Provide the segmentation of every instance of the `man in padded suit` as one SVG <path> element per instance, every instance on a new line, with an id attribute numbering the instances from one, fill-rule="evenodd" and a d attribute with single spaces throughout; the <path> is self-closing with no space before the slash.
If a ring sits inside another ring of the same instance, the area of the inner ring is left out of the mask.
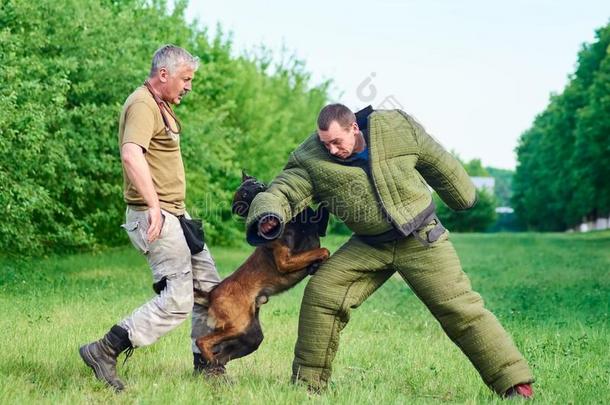
<path id="1" fill-rule="evenodd" d="M 339 335 L 349 320 L 351 310 L 359 306 L 397 270 L 441 325 L 448 336 L 470 360 L 488 386 L 500 395 L 531 397 L 533 376 L 526 362 L 494 315 L 485 308 L 480 295 L 473 291 L 445 229 L 437 218 L 428 185 L 454 210 L 471 208 L 476 202 L 475 188 L 461 164 L 428 134 L 412 117 L 400 110 L 373 110 L 369 107 L 355 114 L 342 104 L 331 104 L 321 110 L 317 121 L 318 130 L 292 152 L 284 169 L 273 181 L 266 191 L 257 195 L 250 208 L 246 225 L 248 241 L 252 244 L 264 243 L 279 237 L 285 222 L 313 201 L 323 204 L 334 214 L 339 216 L 355 234 L 323 264 L 307 285 L 302 302 L 293 369 L 293 381 L 303 381 L 315 391 L 325 387 L 331 375 L 331 365 L 338 349 Z"/>

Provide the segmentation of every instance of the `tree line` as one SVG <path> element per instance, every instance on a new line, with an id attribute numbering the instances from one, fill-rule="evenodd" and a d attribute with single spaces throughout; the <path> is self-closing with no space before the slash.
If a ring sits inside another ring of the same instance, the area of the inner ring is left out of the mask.
<path id="1" fill-rule="evenodd" d="M 582 221 L 610 216 L 610 24 L 598 30 L 593 43 L 583 45 L 577 56 L 576 69 L 562 93 L 551 95 L 549 103 L 545 110 L 536 117 L 531 127 L 521 135 L 517 149 L 518 162 L 513 182 L 513 205 L 521 223 L 529 229 L 545 231 L 561 231 L 573 227 Z"/>
<path id="2" fill-rule="evenodd" d="M 152 54 L 162 44 L 171 43 L 184 47 L 202 60 L 195 77 L 193 90 L 175 110 L 183 125 L 181 144 L 187 175 L 187 207 L 192 215 L 205 219 L 207 239 L 215 244 L 229 245 L 243 241 L 243 225 L 232 216 L 230 207 L 233 191 L 239 186 L 242 168 L 267 182 L 284 166 L 288 155 L 315 127 L 316 114 L 328 99 L 329 81 L 313 86 L 303 62 L 289 55 L 278 58 L 262 47 L 243 55 L 235 55 L 230 35 L 219 29 L 213 37 L 196 22 L 188 23 L 185 18 L 186 0 L 175 1 L 171 12 L 165 1 L 122 0 L 56 1 L 3 0 L 0 4 L 0 163 L 0 206 L 4 207 L 3 223 L 0 227 L 0 254 L 27 255 L 81 251 L 128 243 L 121 225 L 125 207 L 122 196 L 122 174 L 118 143 L 118 119 L 124 99 L 148 76 Z M 482 193 L 476 209 L 468 213 L 454 214 L 438 200 L 439 215 L 450 229 L 460 231 L 485 230 L 495 219 L 496 197 Z M 490 175 L 478 159 L 464 164 L 471 175 Z M 341 231 L 339 222 L 333 219 L 333 229 Z"/>

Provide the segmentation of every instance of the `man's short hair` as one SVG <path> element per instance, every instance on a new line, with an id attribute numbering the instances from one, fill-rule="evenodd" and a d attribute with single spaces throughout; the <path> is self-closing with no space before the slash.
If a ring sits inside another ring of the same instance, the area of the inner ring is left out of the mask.
<path id="1" fill-rule="evenodd" d="M 335 121 L 343 128 L 348 128 L 352 123 L 356 122 L 356 116 L 349 108 L 344 105 L 339 103 L 330 104 L 322 108 L 318 116 L 317 123 L 318 129 L 324 131 L 328 130 L 333 121 Z"/>
<path id="2" fill-rule="evenodd" d="M 167 69 L 170 74 L 174 73 L 177 68 L 185 64 L 189 65 L 195 72 L 199 66 L 199 58 L 192 56 L 189 52 L 182 48 L 171 44 L 167 44 L 158 49 L 155 53 L 153 57 L 151 69 L 149 76 L 152 77 L 162 68 Z"/>

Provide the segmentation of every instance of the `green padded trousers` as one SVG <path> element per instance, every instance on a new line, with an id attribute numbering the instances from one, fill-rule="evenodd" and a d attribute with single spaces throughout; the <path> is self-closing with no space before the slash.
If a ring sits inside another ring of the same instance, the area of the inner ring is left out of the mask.
<path id="1" fill-rule="evenodd" d="M 307 285 L 302 302 L 293 369 L 293 381 L 303 381 L 314 389 L 323 389 L 330 377 L 332 362 L 338 349 L 339 335 L 349 320 L 351 309 L 358 307 L 397 270 L 438 321 L 447 335 L 466 355 L 489 387 L 501 395 L 514 385 L 533 381 L 533 376 L 525 360 L 495 316 L 485 308 L 480 295 L 473 291 L 469 279 L 463 271 L 457 255 L 446 232 L 437 241 L 426 247 L 413 237 L 372 246 L 366 244 L 354 236 L 349 240 L 323 264 Z M 430 225 L 419 232 L 423 238 Z"/>

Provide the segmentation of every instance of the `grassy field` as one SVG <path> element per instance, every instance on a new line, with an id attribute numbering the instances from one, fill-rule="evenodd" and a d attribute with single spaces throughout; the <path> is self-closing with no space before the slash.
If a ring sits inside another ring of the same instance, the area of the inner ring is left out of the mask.
<path id="1" fill-rule="evenodd" d="M 153 346 L 139 349 L 119 372 L 129 389 L 117 396 L 94 379 L 76 353 L 79 345 L 100 337 L 115 322 L 152 296 L 150 274 L 144 259 L 129 247 L 104 252 L 44 259 L 31 262 L 0 261 L 0 304 L 4 311 L 0 317 L 0 404 L 17 403 L 222 403 L 341 403 L 503 403 L 486 388 L 466 359 L 444 335 L 436 322 L 397 276 L 392 278 L 357 311 L 343 334 L 331 388 L 323 395 L 312 395 L 289 383 L 299 306 L 304 284 L 272 300 L 260 311 L 266 338 L 258 352 L 228 365 L 228 379 L 208 380 L 192 375 L 188 321 Z M 610 403 L 610 340 L 609 331 L 610 271 L 610 232 L 583 235 L 539 234 L 451 235 L 467 273 L 487 304 L 507 328 L 531 364 L 537 379 L 535 402 L 554 404 Z M 211 248 L 222 274 L 227 275 L 248 255 L 250 248 L 236 249 Z M 330 236 L 323 244 L 336 249 L 342 239 Z"/>

